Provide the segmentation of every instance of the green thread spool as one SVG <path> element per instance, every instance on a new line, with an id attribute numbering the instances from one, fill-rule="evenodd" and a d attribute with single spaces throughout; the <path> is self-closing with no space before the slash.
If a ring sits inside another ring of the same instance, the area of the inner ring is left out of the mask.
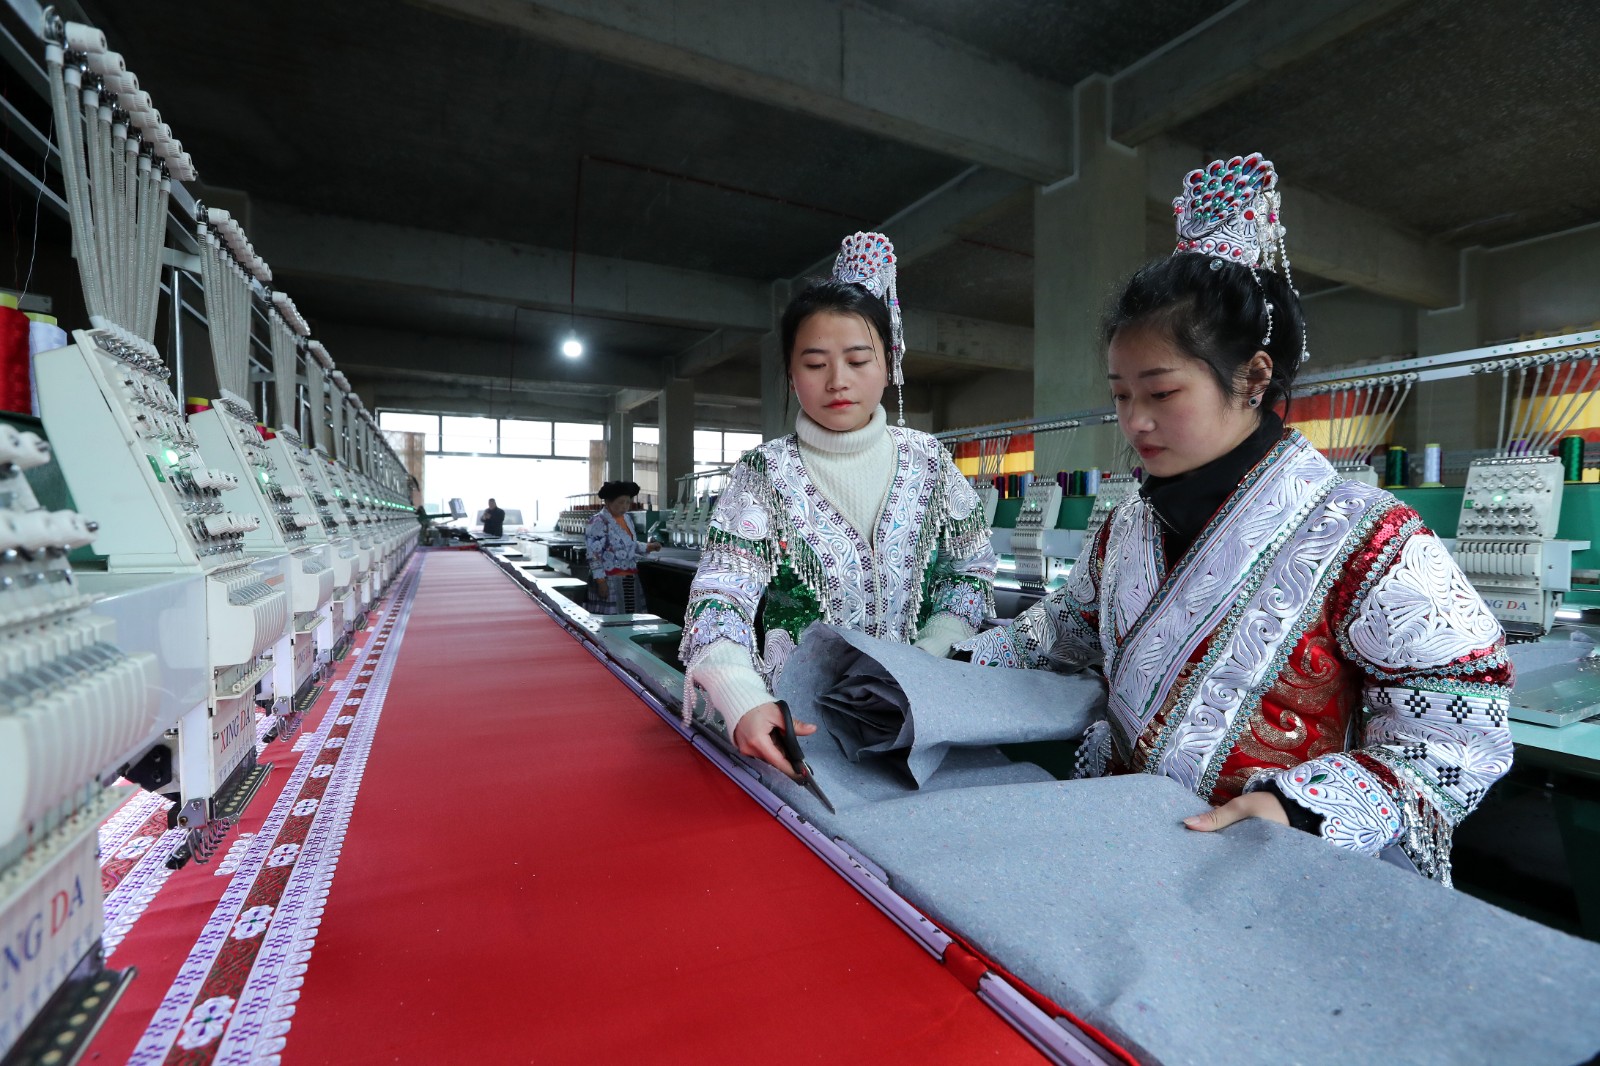
<path id="1" fill-rule="evenodd" d="M 1408 478 L 1408 458 L 1407 451 L 1403 446 L 1393 445 L 1388 448 L 1386 458 L 1385 481 L 1386 486 L 1391 488 L 1407 486 Z"/>
<path id="2" fill-rule="evenodd" d="M 1584 452 L 1585 444 L 1584 438 L 1577 435 L 1571 435 L 1561 439 L 1559 446 L 1559 454 L 1563 470 L 1564 480 L 1569 483 L 1581 482 L 1583 477 Z"/>

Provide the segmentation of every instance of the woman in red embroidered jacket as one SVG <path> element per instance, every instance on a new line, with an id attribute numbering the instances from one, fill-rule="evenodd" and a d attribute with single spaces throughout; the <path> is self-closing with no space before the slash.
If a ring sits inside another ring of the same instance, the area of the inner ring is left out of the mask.
<path id="1" fill-rule="evenodd" d="M 1252 816 L 1293 824 L 1344 848 L 1372 855 L 1397 845 L 1423 873 L 1448 883 L 1452 830 L 1510 765 L 1512 750 L 1506 715 L 1511 674 L 1501 627 L 1436 537 L 1412 510 L 1382 490 L 1341 476 L 1308 440 L 1279 419 L 1305 350 L 1305 328 L 1285 253 L 1272 163 L 1251 155 L 1193 171 L 1177 201 L 1179 249 L 1133 276 L 1106 322 L 1109 377 L 1121 429 L 1148 472 L 1139 494 L 1119 505 L 1059 591 L 1009 624 L 956 646 L 979 664 L 1019 667 L 1100 661 L 1109 686 L 1107 711 L 1085 736 L 1078 759 L 1079 777 L 1144 771 L 1173 777 L 1215 808 L 1185 821 L 1190 828 L 1208 832 Z"/>

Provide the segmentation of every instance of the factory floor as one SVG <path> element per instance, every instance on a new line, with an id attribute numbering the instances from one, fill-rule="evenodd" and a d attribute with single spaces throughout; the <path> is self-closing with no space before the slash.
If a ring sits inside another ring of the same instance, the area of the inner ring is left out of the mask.
<path id="1" fill-rule="evenodd" d="M 108 965 L 140 971 L 84 1061 L 158 1063 L 244 1062 L 278 1052 L 286 1063 L 386 1063 L 842 1061 L 949 1063 L 1039 1061 L 1035 1049 L 676 734 L 488 560 L 476 552 L 419 552 L 295 740 L 271 743 L 261 757 L 277 765 L 225 854 L 160 879 L 148 860 L 114 870 L 152 896 L 143 906 L 112 889 L 132 925 L 117 940 Z"/>

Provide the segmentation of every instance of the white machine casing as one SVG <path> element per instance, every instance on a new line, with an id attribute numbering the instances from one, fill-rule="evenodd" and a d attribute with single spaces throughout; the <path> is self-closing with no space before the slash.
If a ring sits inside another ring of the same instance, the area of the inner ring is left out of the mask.
<path id="1" fill-rule="evenodd" d="M 1556 540 L 1564 486 L 1562 464 L 1553 456 L 1512 456 L 1476 460 L 1470 465 L 1457 530 L 1455 553 L 1457 562 L 1511 635 L 1542 636 L 1554 626 L 1556 610 L 1571 587 L 1572 555 L 1589 547 L 1589 541 Z"/>
<path id="2" fill-rule="evenodd" d="M 90 612 L 91 597 L 79 588 L 67 557 L 69 550 L 90 543 L 96 530 L 74 512 L 41 510 L 23 471 L 49 462 L 50 449 L 34 434 L 0 424 L 0 953 L 0 1057 L 6 1053 L 102 934 L 102 901 L 96 851 L 98 824 L 121 797 L 103 787 L 125 761 L 161 730 L 157 664 L 149 653 L 128 654 L 115 644 L 115 622 Z"/>
<path id="3" fill-rule="evenodd" d="M 242 789 L 255 782 L 254 686 L 272 669 L 271 652 L 289 637 L 290 599 L 283 577 L 252 568 L 244 537 L 261 526 L 260 518 L 232 506 L 242 479 L 207 462 L 166 381 L 166 371 L 154 349 L 136 339 L 99 329 L 73 333 L 74 344 L 39 355 L 34 362 L 41 407 L 63 474 L 77 501 L 113 518 L 96 544 L 111 572 L 204 574 L 208 657 L 212 683 L 206 705 L 185 716 L 178 726 L 177 787 L 184 807 L 178 821 L 190 829 L 193 851 L 203 859 L 230 824 Z"/>
<path id="4" fill-rule="evenodd" d="M 225 394 L 205 410 L 192 413 L 189 424 L 205 454 L 241 482 L 235 494 L 236 506 L 258 518 L 260 525 L 244 537 L 255 567 L 269 573 L 268 581 L 289 592 L 292 624 L 272 649 L 272 671 L 263 678 L 262 702 L 283 720 L 279 735 L 291 735 L 298 720 L 295 709 L 302 691 L 313 682 L 319 659 L 316 636 L 325 615 L 331 620 L 330 602 L 334 585 L 334 572 L 328 561 L 319 521 L 308 505 L 307 494 L 292 463 L 279 464 L 242 400 Z M 331 641 L 322 649 L 331 654 Z"/>
<path id="5" fill-rule="evenodd" d="M 1043 588 L 1050 578 L 1045 539 L 1047 535 L 1055 530 L 1062 501 L 1062 493 L 1059 484 L 1052 482 L 1034 482 L 1027 490 L 1022 501 L 1011 540 L 1011 550 L 1016 568 L 1016 578 L 1024 587 Z"/>

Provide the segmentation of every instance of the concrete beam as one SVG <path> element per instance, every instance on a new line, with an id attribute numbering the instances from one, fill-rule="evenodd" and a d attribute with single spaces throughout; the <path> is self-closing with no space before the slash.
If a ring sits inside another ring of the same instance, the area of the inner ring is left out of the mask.
<path id="1" fill-rule="evenodd" d="M 579 254 L 574 290 L 570 252 L 395 225 L 307 213 L 285 205 L 255 201 L 252 239 L 278 275 L 300 279 L 334 279 L 460 296 L 538 309 L 564 311 L 573 306 L 579 314 L 702 328 L 768 329 L 768 286 L 762 282 L 631 261 Z"/>
<path id="2" fill-rule="evenodd" d="M 759 345 L 761 334 L 757 332 L 724 329 L 715 331 L 675 356 L 675 373 L 682 377 L 698 377 L 728 361 L 753 353 Z"/>
<path id="3" fill-rule="evenodd" d="M 613 406 L 614 411 L 621 413 L 629 412 L 646 404 L 657 397 L 659 390 L 654 390 L 635 388 L 625 388 L 618 390 L 614 397 Z"/>
<path id="4" fill-rule="evenodd" d="M 402 380 L 358 370 L 348 376 L 370 410 L 388 409 L 434 413 L 522 419 L 600 421 L 610 413 L 610 399 L 604 396 L 496 391 L 487 385 L 420 380 Z"/>
<path id="5" fill-rule="evenodd" d="M 689 81 L 1041 181 L 1053 180 L 1072 170 L 1070 89 L 999 62 L 962 43 L 866 5 L 827 0 L 659 0 L 649 3 L 599 0 L 423 0 L 427 6 L 526 33 L 543 40 L 666 77 Z"/>
<path id="6" fill-rule="evenodd" d="M 908 313 L 904 315 L 903 326 L 908 353 L 947 363 L 966 365 L 986 369 L 1027 370 L 1033 366 L 1034 331 L 1030 328 L 936 313 Z"/>
<path id="7" fill-rule="evenodd" d="M 1014 174 L 975 165 L 890 217 L 874 228 L 888 236 L 894 244 L 898 264 L 902 267 L 951 244 L 1000 215 L 1026 203 L 1031 198 L 1034 183 Z M 836 248 L 794 278 L 790 284 L 802 283 L 808 278 L 828 276 L 837 252 Z"/>
<path id="8" fill-rule="evenodd" d="M 489 385 L 504 388 L 519 382 L 548 382 L 658 389 L 664 381 L 664 370 L 659 361 L 618 356 L 567 360 L 541 346 L 503 340 L 432 336 L 340 322 L 325 322 L 318 327 L 315 336 L 325 344 L 337 367 L 350 374 L 354 368 L 364 368 L 378 374 L 439 373 L 455 379 L 470 377 L 489 379 Z"/>
<path id="9" fill-rule="evenodd" d="M 1277 71 L 1394 13 L 1411 0 L 1320 0 L 1315 4 L 1298 0 L 1240 0 L 1116 74 L 1112 79 L 1111 136 L 1122 144 L 1135 145 L 1210 110 L 1266 80 Z"/>
<path id="10" fill-rule="evenodd" d="M 1449 245 L 1405 231 L 1378 214 L 1293 185 L 1280 183 L 1292 269 L 1428 308 L 1452 307 L 1459 299 L 1459 251 Z M 1166 228 L 1168 250 L 1175 241 L 1171 203 L 1186 173 L 1210 160 L 1200 149 L 1162 137 L 1140 152 L 1153 152 L 1147 165 L 1147 219 Z"/>
<path id="11" fill-rule="evenodd" d="M 1283 194 L 1287 243 L 1292 266 L 1324 278 L 1433 309 L 1454 306 L 1459 300 L 1460 255 L 1456 248 L 1402 231 L 1378 215 L 1307 190 L 1288 187 Z"/>

